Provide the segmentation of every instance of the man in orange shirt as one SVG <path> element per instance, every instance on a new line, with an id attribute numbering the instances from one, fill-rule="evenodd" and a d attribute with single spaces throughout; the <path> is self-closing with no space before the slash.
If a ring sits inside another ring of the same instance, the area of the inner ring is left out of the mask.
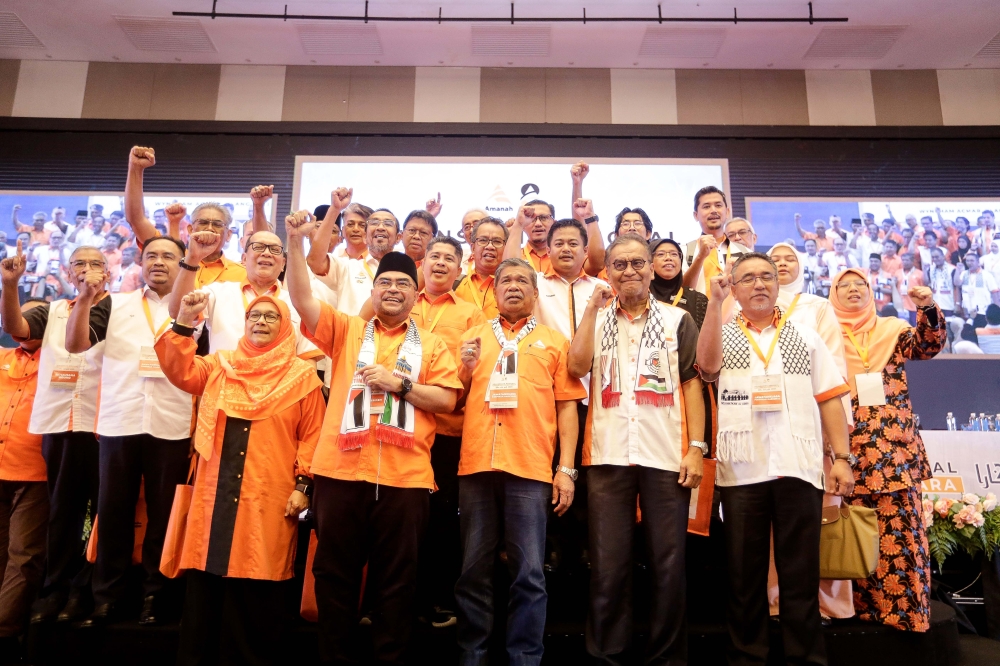
<path id="1" fill-rule="evenodd" d="M 821 252 L 834 251 L 833 242 L 837 235 L 833 232 L 826 229 L 826 221 L 819 219 L 814 220 L 814 232 L 806 232 L 801 225 L 801 214 L 797 213 L 794 216 L 796 228 L 803 240 L 816 240 Z"/>
<path id="2" fill-rule="evenodd" d="M 247 278 L 245 267 L 225 257 L 222 252 L 231 235 L 232 215 L 228 208 L 214 202 L 199 203 L 191 213 L 192 232 L 211 231 L 222 236 L 217 250 L 202 260 L 198 266 L 188 269 L 197 271 L 196 283 L 197 289 L 216 282 L 241 282 Z M 124 201 L 126 218 L 135 233 L 137 245 L 140 249 L 150 238 L 160 235 L 153 223 L 146 217 L 143 194 L 143 178 L 144 170 L 155 165 L 155 153 L 152 148 L 135 146 L 130 150 L 128 171 Z M 173 204 L 165 209 L 165 213 L 183 218 L 186 210 L 181 204 Z M 254 231 L 269 231 L 265 219 L 260 227 L 255 224 Z"/>
<path id="3" fill-rule="evenodd" d="M 12 349 L 0 349 L 0 406 L 5 417 L 0 428 L 0 531 L 6 538 L 0 553 L 0 663 L 17 662 L 20 649 L 18 639 L 23 632 L 30 604 L 40 588 L 44 572 L 46 529 L 48 517 L 47 471 L 41 452 L 42 436 L 28 433 L 28 425 L 37 385 L 41 340 L 29 340 Z M 24 312 L 46 303 L 39 299 L 26 302 L 20 309 Z"/>
<path id="4" fill-rule="evenodd" d="M 318 541 L 313 567 L 319 622 L 320 657 L 326 662 L 353 663 L 357 660 L 358 601 L 364 564 L 369 563 L 366 595 L 372 605 L 374 656 L 378 662 L 399 663 L 408 648 L 414 609 L 419 545 L 429 517 L 429 493 L 435 486 L 430 456 L 436 425 L 435 414 L 453 413 L 461 388 L 453 354 L 436 334 L 418 328 L 410 315 L 418 293 L 415 263 L 404 254 L 390 251 L 381 257 L 370 294 L 376 317 L 368 321 L 342 313 L 314 296 L 302 242 L 316 227 L 308 211 L 299 211 L 285 220 L 288 237 L 287 289 L 302 320 L 301 331 L 331 359 L 332 377 L 328 409 L 312 464 L 315 491 L 313 501 Z"/>
<path id="5" fill-rule="evenodd" d="M 897 241 L 891 238 L 888 238 L 883 241 L 883 250 L 881 258 L 881 269 L 892 275 L 902 270 L 902 262 L 897 253 L 900 245 Z"/>
<path id="6" fill-rule="evenodd" d="M 548 230 L 555 219 L 554 206 L 544 201 L 536 199 L 521 205 L 513 222 L 510 227 L 510 232 L 504 252 L 504 258 L 520 257 L 526 261 L 538 272 L 548 272 L 551 268 L 547 240 Z M 522 234 L 526 234 L 528 238 L 527 248 L 521 248 Z"/>
<path id="7" fill-rule="evenodd" d="M 536 270 L 523 259 L 513 258 L 502 261 L 495 274 L 499 317 L 469 331 L 461 347 L 461 377 L 470 407 L 465 416 L 459 474 L 459 502 L 463 549 L 462 572 L 455 589 L 459 620 L 457 638 L 463 664 L 486 663 L 488 645 L 494 623 L 492 579 L 495 553 L 499 544 L 505 544 L 512 580 L 506 637 L 510 663 L 538 665 L 542 659 L 547 597 L 543 567 L 549 506 L 561 517 L 573 502 L 577 470 L 573 468 L 578 432 L 577 401 L 587 397 L 581 382 L 567 373 L 569 341 L 558 332 L 538 323 L 532 315 L 538 294 Z M 552 470 L 557 432 L 560 445 L 558 471 Z"/>
<path id="8" fill-rule="evenodd" d="M 868 280 L 879 313 L 885 306 L 893 303 L 893 294 L 898 291 L 899 273 L 891 273 L 884 268 L 881 255 L 873 252 L 869 258 L 869 267 Z"/>
<path id="9" fill-rule="evenodd" d="M 916 315 L 917 307 L 909 295 L 910 288 L 917 286 L 924 286 L 924 275 L 923 271 L 915 266 L 913 253 L 908 252 L 901 255 L 902 267 L 902 271 L 897 275 L 898 287 L 907 316 L 907 320 L 910 322 L 911 326 L 916 326 Z"/>
<path id="10" fill-rule="evenodd" d="M 509 236 L 509 230 L 500 219 L 493 217 L 486 217 L 476 223 L 471 234 L 471 243 L 474 249 L 474 271 L 464 276 L 455 288 L 456 296 L 475 305 L 487 319 L 492 319 L 499 315 L 494 287 L 494 273 L 501 260 L 504 246 Z"/>

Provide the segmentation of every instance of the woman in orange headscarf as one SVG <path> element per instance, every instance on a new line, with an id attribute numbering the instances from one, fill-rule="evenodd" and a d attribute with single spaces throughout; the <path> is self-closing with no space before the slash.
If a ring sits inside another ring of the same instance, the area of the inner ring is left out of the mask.
<path id="1" fill-rule="evenodd" d="M 185 296 L 173 328 L 158 339 L 155 348 L 163 371 L 172 384 L 200 398 L 194 446 L 199 458 L 179 566 L 188 570 L 178 664 L 221 663 L 277 663 L 286 621 L 284 610 L 295 557 L 298 515 L 309 506 L 312 483 L 309 471 L 325 409 L 320 382 L 312 365 L 296 357 L 294 329 L 287 304 L 269 295 L 258 297 L 247 307 L 245 333 L 234 351 L 219 351 L 207 357 L 197 357 L 192 327 L 207 304 L 207 294 L 193 291 Z"/>
<path id="2" fill-rule="evenodd" d="M 875 575 L 855 582 L 854 607 L 860 619 L 884 623 L 902 630 L 922 632 L 929 630 L 930 557 L 923 519 L 919 482 L 932 476 L 923 443 L 915 427 L 904 366 L 905 361 L 934 358 L 946 340 L 946 321 L 929 288 L 915 285 L 907 293 L 918 307 L 916 328 L 896 317 L 878 317 L 865 270 L 849 268 L 835 276 L 829 297 L 842 329 L 854 420 L 851 436 L 851 452 L 856 484 L 850 504 L 876 509 L 880 519 L 880 559 Z"/>

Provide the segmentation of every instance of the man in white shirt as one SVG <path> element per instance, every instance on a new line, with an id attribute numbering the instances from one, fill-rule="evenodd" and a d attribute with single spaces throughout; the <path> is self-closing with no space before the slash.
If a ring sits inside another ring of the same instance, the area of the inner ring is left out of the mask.
<path id="1" fill-rule="evenodd" d="M 992 274 L 983 270 L 980 265 L 979 256 L 970 250 L 965 256 L 964 263 L 967 270 L 961 272 L 961 267 L 957 268 L 955 275 L 956 286 L 960 289 L 959 293 L 960 299 L 958 305 L 963 312 L 966 319 L 972 319 L 974 326 L 979 327 L 986 326 L 985 313 L 987 308 L 991 303 L 1000 304 L 1000 287 Z"/>
<path id="2" fill-rule="evenodd" d="M 654 595 L 644 663 L 687 663 L 687 648 L 685 632 L 686 598 L 685 549 L 691 489 L 699 486 L 703 472 L 702 456 L 709 452 L 704 439 L 704 403 L 700 378 L 694 366 L 698 327 L 688 312 L 650 298 L 649 287 L 654 272 L 647 243 L 639 235 L 625 234 L 612 241 L 606 252 L 607 271 L 618 297 L 605 306 L 612 293 L 602 285 L 595 290 L 570 349 L 568 369 L 572 376 L 584 377 L 593 372 L 590 426 L 586 434 L 582 462 L 587 467 L 590 532 L 591 590 L 586 636 L 587 651 L 603 663 L 623 664 L 633 635 L 632 579 L 635 508 L 638 500 L 652 569 Z"/>
<path id="3" fill-rule="evenodd" d="M 236 349 L 239 340 L 244 334 L 246 309 L 250 302 L 263 294 L 270 293 L 288 304 L 297 341 L 297 355 L 306 360 L 317 359 L 323 355 L 302 334 L 299 327 L 300 320 L 287 292 L 277 280 L 285 265 L 282 241 L 275 233 L 267 231 L 260 231 L 252 233 L 247 241 L 242 263 L 246 270 L 247 278 L 242 282 L 216 282 L 202 288 L 209 296 L 209 302 L 204 312 L 210 352 Z M 184 259 L 179 264 L 181 270 L 174 283 L 169 299 L 171 316 L 175 316 L 185 295 L 195 289 L 195 275 L 200 262 L 217 250 L 222 237 L 209 230 L 193 233 Z"/>
<path id="4" fill-rule="evenodd" d="M 103 229 L 105 222 L 104 218 L 99 215 L 98 216 L 90 218 L 83 224 L 78 226 L 69 236 L 68 241 L 79 246 L 90 246 L 98 248 L 104 246 L 104 238 Z"/>
<path id="5" fill-rule="evenodd" d="M 821 272 L 821 258 L 817 251 L 817 243 L 814 239 L 804 240 L 805 255 L 801 257 L 804 272 L 805 280 L 806 285 L 804 291 L 815 294 L 819 294 L 819 279 Z"/>
<path id="6" fill-rule="evenodd" d="M 98 499 L 98 442 L 94 432 L 97 415 L 97 399 L 103 363 L 103 342 L 97 343 L 86 353 L 70 354 L 65 345 L 71 302 L 63 299 L 21 313 L 15 285 L 27 266 L 20 246 L 17 255 L 0 261 L 3 286 L 0 296 L 0 316 L 5 331 L 17 340 L 43 340 L 38 369 L 38 384 L 28 432 L 42 435 L 43 453 L 47 466 L 50 506 L 48 526 L 46 576 L 43 588 L 31 618 L 32 623 L 83 619 L 89 611 L 91 566 L 84 560 L 81 543 L 88 505 L 96 507 Z M 106 312 L 110 303 L 105 289 L 109 276 L 104 255 L 95 247 L 80 247 L 70 257 L 71 283 L 79 290 L 86 284 L 98 295 L 95 310 Z"/>
<path id="7" fill-rule="evenodd" d="M 701 188 L 694 196 L 694 217 L 701 227 L 702 235 L 686 244 L 685 253 L 688 269 L 684 273 L 683 286 L 707 294 L 706 275 L 710 277 L 721 273 L 725 264 L 725 258 L 722 254 L 722 246 L 725 240 L 723 229 L 731 214 L 725 194 L 713 185 Z"/>
<path id="8" fill-rule="evenodd" d="M 822 259 L 821 263 L 828 268 L 830 277 L 833 277 L 842 270 L 849 267 L 857 267 L 854 257 L 846 252 L 846 242 L 838 236 L 834 236 L 833 243 L 833 251 L 826 252 L 822 255 Z"/>
<path id="9" fill-rule="evenodd" d="M 169 582 L 158 570 L 176 485 L 184 483 L 188 469 L 193 404 L 191 395 L 173 386 L 162 373 L 153 347 L 156 337 L 170 325 L 167 298 L 180 269 L 178 264 L 186 248 L 171 237 L 155 237 L 144 244 L 142 268 L 145 289 L 107 297 L 100 302 L 108 304 L 99 311 L 93 307 L 96 290 L 87 283 L 81 290 L 67 323 L 66 349 L 74 353 L 85 353 L 97 344 L 104 358 L 96 429 L 100 445 L 99 457 L 100 489 L 96 510 L 99 520 L 97 554 L 92 585 L 96 609 L 82 626 L 100 626 L 120 613 L 134 546 L 134 514 L 140 486 L 143 482 L 147 521 L 142 551 L 144 605 L 138 622 L 142 625 L 157 624 L 157 598 Z"/>
<path id="10" fill-rule="evenodd" d="M 925 270 L 925 283 L 932 289 L 934 300 L 942 310 L 946 317 L 953 317 L 955 308 L 955 283 L 954 279 L 955 267 L 945 261 L 945 256 L 943 248 L 935 248 L 930 254 L 931 262 Z"/>
<path id="11" fill-rule="evenodd" d="M 848 496 L 855 486 L 849 451 L 847 421 L 841 397 L 849 391 L 831 354 L 817 332 L 793 325 L 775 305 L 778 294 L 777 268 L 768 256 L 755 253 L 742 256 L 729 274 L 715 277 L 710 284 L 714 293 L 699 336 L 697 360 L 703 380 L 719 382 L 716 486 L 720 487 L 726 536 L 730 594 L 727 613 L 731 643 L 729 663 L 765 662 L 768 654 L 768 603 L 766 588 L 771 533 L 781 593 L 781 620 L 786 662 L 822 664 L 827 662 L 818 602 L 820 529 L 824 488 L 835 495 Z M 733 322 L 722 327 L 722 302 L 731 290 L 742 310 Z M 837 458 L 829 477 L 824 478 L 824 434 Z"/>
<path id="12" fill-rule="evenodd" d="M 864 266 L 872 253 L 882 254 L 883 250 L 883 245 L 881 240 L 879 227 L 873 222 L 869 222 L 866 227 L 864 233 L 856 233 L 851 239 L 849 246 L 854 257 L 857 266 Z"/>

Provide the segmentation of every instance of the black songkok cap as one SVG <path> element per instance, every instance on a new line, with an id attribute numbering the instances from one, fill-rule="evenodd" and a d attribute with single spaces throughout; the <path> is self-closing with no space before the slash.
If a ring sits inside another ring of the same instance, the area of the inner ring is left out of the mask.
<path id="1" fill-rule="evenodd" d="M 389 252 L 382 257 L 375 275 L 376 280 L 381 273 L 390 272 L 398 272 L 403 273 L 412 278 L 415 288 L 418 284 L 416 265 L 412 258 L 403 253 L 397 252 Z"/>

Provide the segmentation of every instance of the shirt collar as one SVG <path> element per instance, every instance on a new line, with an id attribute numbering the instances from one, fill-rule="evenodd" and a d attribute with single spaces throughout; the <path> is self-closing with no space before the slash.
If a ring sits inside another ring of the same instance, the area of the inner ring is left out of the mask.
<path id="1" fill-rule="evenodd" d="M 375 326 L 381 333 L 396 334 L 406 330 L 409 322 L 409 317 L 405 320 L 396 326 L 391 328 L 386 327 L 376 315 L 375 320 Z"/>
<path id="2" fill-rule="evenodd" d="M 574 284 L 578 280 L 589 277 L 584 271 L 582 265 L 578 275 L 571 280 L 567 280 L 558 273 L 550 263 L 549 267 L 542 275 L 547 279 L 556 278 L 561 279 L 570 284 Z"/>
<path id="3" fill-rule="evenodd" d="M 276 295 L 280 293 L 281 286 L 279 281 L 275 281 L 267 291 L 266 294 L 272 294 Z M 256 289 L 249 281 L 247 277 L 244 277 L 240 283 L 241 291 L 245 290 L 248 286 L 256 295 Z"/>
<path id="4" fill-rule="evenodd" d="M 775 307 L 772 319 L 768 327 L 774 327 L 776 328 L 780 320 L 781 314 L 779 308 Z M 748 328 L 759 334 L 763 332 L 763 329 L 759 329 L 743 315 L 741 310 L 740 317 Z"/>
<path id="5" fill-rule="evenodd" d="M 644 309 L 639 315 L 634 317 L 620 306 L 619 303 L 618 312 L 623 315 L 628 322 L 631 323 L 643 318 L 646 314 L 649 308 L 649 302 L 648 298 L 644 305 Z"/>
<path id="6" fill-rule="evenodd" d="M 515 333 L 521 330 L 528 322 L 531 316 L 522 318 L 513 324 L 512 324 L 505 318 L 501 316 L 499 317 L 502 328 Z"/>
<path id="7" fill-rule="evenodd" d="M 422 300 L 427 302 L 432 305 L 435 305 L 449 299 L 454 303 L 457 302 L 454 292 L 450 290 L 446 293 L 442 294 L 435 299 L 431 299 L 426 290 L 422 290 L 418 296 L 418 300 Z"/>

